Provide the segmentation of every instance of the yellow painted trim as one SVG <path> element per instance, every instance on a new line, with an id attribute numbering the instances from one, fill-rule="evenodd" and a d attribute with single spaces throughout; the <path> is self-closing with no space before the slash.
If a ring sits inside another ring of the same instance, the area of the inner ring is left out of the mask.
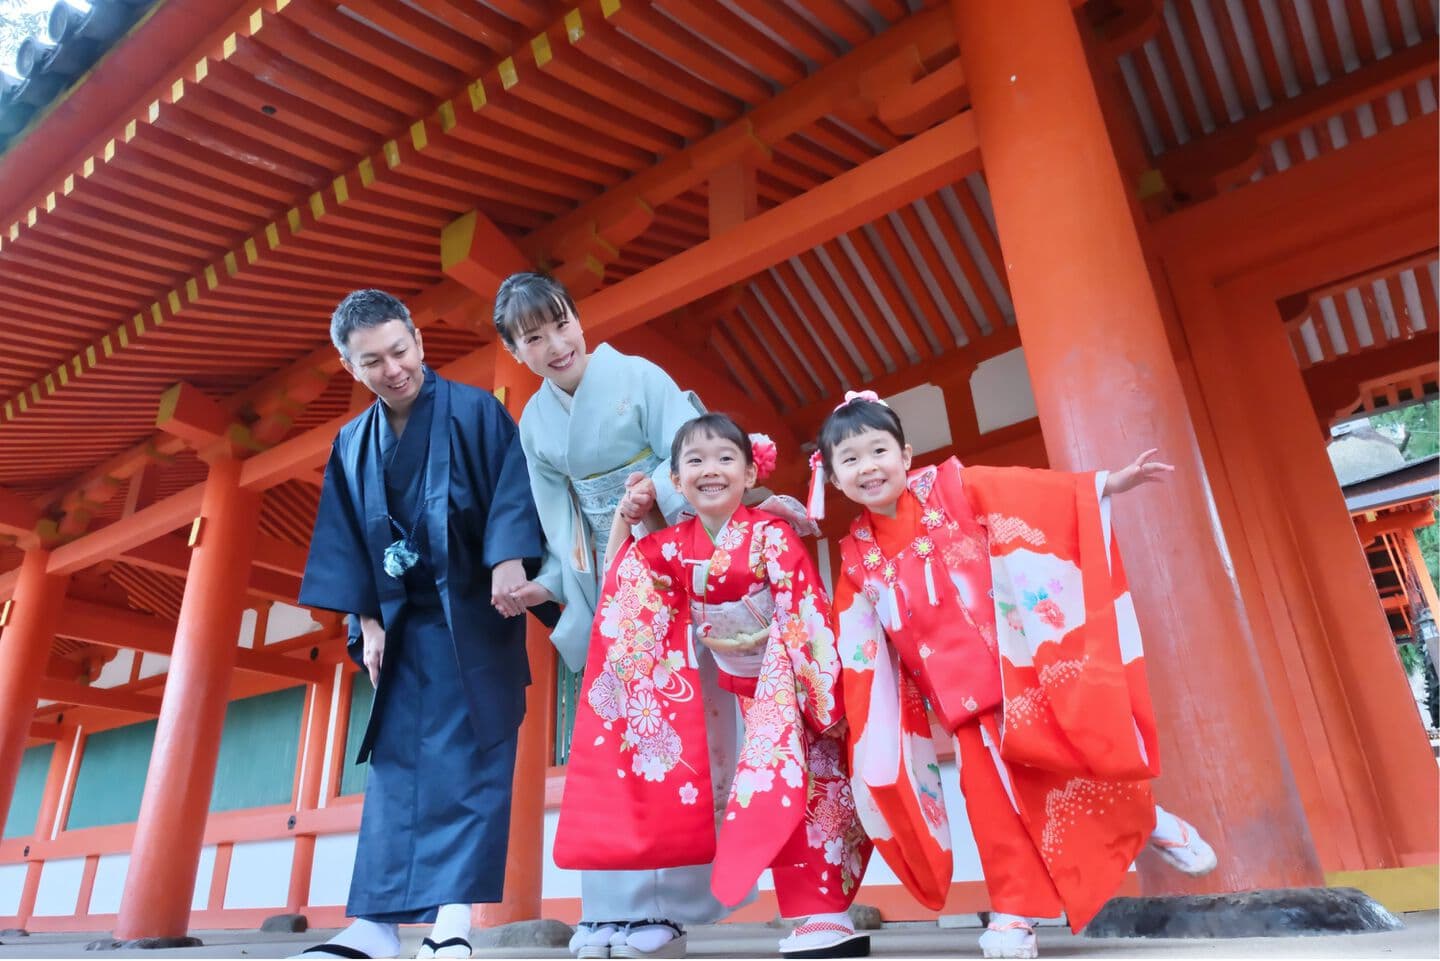
<path id="1" fill-rule="evenodd" d="M 138 130 L 138 122 L 134 119 L 127 121 L 122 136 L 123 141 L 127 143 L 134 139 Z M 113 151 L 107 154 L 105 158 L 107 162 L 113 157 Z"/>
<path id="2" fill-rule="evenodd" d="M 532 39 L 531 44 L 532 50 L 537 67 L 544 68 L 553 58 L 553 54 L 547 34 L 541 33 Z"/>
<path id="3" fill-rule="evenodd" d="M 206 284 L 208 290 L 213 290 L 217 288 L 219 284 L 218 274 L 213 265 L 206 265 L 204 269 L 204 276 Z"/>
<path id="4" fill-rule="evenodd" d="M 113 356 L 114 351 L 114 347 L 112 343 L 110 334 L 107 334 L 102 337 L 101 342 L 102 352 L 106 358 Z"/>
<path id="5" fill-rule="evenodd" d="M 255 264 L 259 259 L 258 250 L 257 246 L 253 238 L 246 238 L 243 244 L 243 250 L 247 263 L 251 265 Z"/>
<path id="6" fill-rule="evenodd" d="M 1432 911 L 1440 908 L 1440 865 L 1431 864 L 1406 867 L 1345 872 L 1330 872 L 1325 875 L 1326 884 L 1331 887 L 1351 887 L 1362 891 L 1392 912 Z"/>
<path id="7" fill-rule="evenodd" d="M 251 13 L 249 20 L 249 29 L 251 36 L 263 29 L 263 9 L 257 9 Z"/>
<path id="8" fill-rule="evenodd" d="M 56 204 L 56 196 L 55 192 L 50 192 L 47 196 L 45 202 L 45 207 L 46 213 L 54 211 Z"/>
<path id="9" fill-rule="evenodd" d="M 279 249 L 281 242 L 278 227 L 276 223 L 272 222 L 267 224 L 264 231 L 268 248 L 272 250 Z"/>
<path id="10" fill-rule="evenodd" d="M 363 187 L 368 188 L 375 182 L 375 176 L 373 164 L 370 158 L 367 157 L 362 159 L 358 165 L 358 170 L 361 183 Z"/>
<path id="11" fill-rule="evenodd" d="M 345 175 L 342 174 L 334 179 L 333 184 L 334 195 L 338 204 L 342 205 L 348 202 L 349 196 L 348 184 Z"/>
<path id="12" fill-rule="evenodd" d="M 87 179 L 92 176 L 95 168 L 95 160 L 94 155 L 86 158 L 82 166 L 82 177 Z"/>
<path id="13" fill-rule="evenodd" d="M 568 39 L 571 44 L 579 42 L 584 35 L 583 15 L 579 9 L 575 8 L 566 13 L 564 20 Z"/>
<path id="14" fill-rule="evenodd" d="M 519 81 L 516 65 L 513 57 L 508 57 L 498 65 L 497 70 L 500 77 L 503 88 L 507 90 L 516 85 Z"/>
<path id="15" fill-rule="evenodd" d="M 167 300 L 170 307 L 172 315 L 180 312 L 182 308 L 182 302 L 178 291 L 173 290 L 167 294 Z M 164 317 L 162 312 L 161 305 L 158 303 L 152 307 L 152 314 L 157 326 L 164 322 Z"/>
<path id="16" fill-rule="evenodd" d="M 185 285 L 185 289 L 187 300 L 192 304 L 199 300 L 199 287 L 196 279 L 192 277 L 186 280 Z M 180 308 L 176 307 L 177 313 Z"/>
<path id="17" fill-rule="evenodd" d="M 28 212 L 26 220 L 27 226 L 34 227 L 38 220 L 38 209 L 32 207 Z"/>
<path id="18" fill-rule="evenodd" d="M 468 86 L 467 90 L 470 99 L 472 110 L 478 110 L 487 104 L 487 99 L 484 84 L 482 79 L 477 79 Z"/>
<path id="19" fill-rule="evenodd" d="M 116 140 L 112 139 L 107 142 L 102 151 L 102 162 L 107 163 L 114 157 L 116 146 Z"/>
<path id="20" fill-rule="evenodd" d="M 312 215 L 318 220 L 325 216 L 326 210 L 323 195 L 320 191 L 316 191 L 309 197 L 309 205 Z"/>
<path id="21" fill-rule="evenodd" d="M 68 386 L 69 380 L 69 376 L 68 365 L 62 364 L 57 369 L 59 383 L 61 387 Z"/>
<path id="22" fill-rule="evenodd" d="M 193 74 L 195 83 L 199 84 L 205 80 L 208 76 L 208 58 L 203 58 L 196 63 Z"/>
<path id="23" fill-rule="evenodd" d="M 287 222 L 290 228 L 291 235 L 300 233 L 302 228 L 302 214 L 298 207 L 293 207 L 287 213 Z"/>
<path id="24" fill-rule="evenodd" d="M 237 259 L 233 251 L 225 253 L 223 260 L 226 268 L 227 276 L 232 277 L 238 273 L 239 269 Z"/>
<path id="25" fill-rule="evenodd" d="M 44 392 L 48 395 L 55 393 L 55 381 L 52 374 L 46 374 L 43 379 Z"/>
<path id="26" fill-rule="evenodd" d="M 17 399 L 18 406 L 20 414 L 28 411 L 28 402 L 24 393 L 21 393 Z"/>
<path id="27" fill-rule="evenodd" d="M 454 107 L 452 102 L 447 100 L 438 107 L 437 111 L 437 115 L 439 119 L 442 132 L 447 133 L 456 126 L 457 121 Z"/>
<path id="28" fill-rule="evenodd" d="M 428 134 L 423 120 L 419 120 L 412 124 L 410 128 L 410 135 L 413 146 L 418 151 L 424 150 L 428 145 Z M 393 167 L 399 163 L 397 150 L 397 159 L 389 165 Z"/>
<path id="29" fill-rule="evenodd" d="M 147 121 L 152 124 L 158 120 L 160 112 L 160 101 L 156 100 L 151 103 L 147 112 Z M 126 138 L 126 142 L 133 138 L 133 132 Z"/>
<path id="30" fill-rule="evenodd" d="M 393 139 L 385 143 L 383 147 L 383 153 L 387 166 L 392 169 L 400 164 L 400 156 L 398 144 Z"/>
<path id="31" fill-rule="evenodd" d="M 185 96 L 185 83 L 183 77 L 175 80 L 171 86 L 171 103 L 179 102 Z"/>
<path id="32" fill-rule="evenodd" d="M 62 195 L 67 196 L 73 192 L 75 182 L 73 174 L 67 176 L 62 187 Z"/>
<path id="33" fill-rule="evenodd" d="M 4 404 L 4 415 L 7 420 L 14 419 L 14 410 L 13 403 L 7 400 Z"/>
<path id="34" fill-rule="evenodd" d="M 602 16 L 608 19 L 620 10 L 621 6 L 620 0 L 601 0 L 601 8 Z"/>
<path id="35" fill-rule="evenodd" d="M 222 43 L 222 59 L 228 60 L 236 51 L 238 47 L 238 39 L 236 34 L 230 33 Z"/>
<path id="36" fill-rule="evenodd" d="M 95 346 L 91 345 L 86 347 L 85 354 L 86 362 L 88 367 L 92 368 L 96 366 L 98 362 Z M 106 340 L 108 343 L 108 335 Z"/>

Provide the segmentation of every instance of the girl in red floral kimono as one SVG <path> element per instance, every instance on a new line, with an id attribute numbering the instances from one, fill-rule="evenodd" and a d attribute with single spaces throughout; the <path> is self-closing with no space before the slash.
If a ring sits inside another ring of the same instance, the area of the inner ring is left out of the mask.
<path id="1" fill-rule="evenodd" d="M 713 862 L 712 890 L 727 906 L 742 902 L 766 867 L 771 869 L 781 916 L 808 919 L 779 945 L 785 958 L 854 957 L 869 954 L 869 938 L 856 934 L 848 915 L 871 850 L 857 817 L 846 765 L 839 682 L 840 664 L 830 623 L 829 602 L 814 565 L 789 522 L 741 504 L 758 477 L 751 439 L 725 415 L 705 414 L 679 428 L 670 453 L 675 485 L 698 515 L 635 541 L 627 536 L 628 524 L 617 522 L 610 544 L 608 571 L 592 636 L 555 844 L 555 861 L 560 867 L 592 869 L 656 868 Z M 735 772 L 710 770 L 698 671 L 708 647 L 719 667 L 721 686 L 739 696 L 745 730 Z M 715 781 L 731 780 L 717 836 Z M 648 504 L 648 478 L 636 477 L 627 497 Z M 763 450 L 773 467 L 773 444 Z"/>
<path id="2" fill-rule="evenodd" d="M 1137 854 L 1147 843 L 1173 866 L 1192 876 L 1213 870 L 1216 855 L 1192 827 L 1154 804 L 1148 780 L 1159 773 L 1155 727 L 1134 611 L 1109 525 L 1109 496 L 1164 477 L 1174 468 L 1150 460 L 1151 450 L 1120 471 L 1074 474 L 1016 468 L 962 467 L 955 459 L 910 473 L 911 453 L 897 415 L 869 391 L 849 394 L 821 428 L 810 512 L 818 516 L 825 477 L 863 509 L 843 541 L 835 604 L 854 787 L 860 816 L 875 845 L 916 898 L 936 910 L 944 903 L 952 873 L 950 837 L 925 701 L 956 740 L 956 765 L 991 904 L 991 921 L 980 941 L 985 957 L 1035 958 L 1034 919 L 1066 914 L 1073 929 L 1081 929 L 1114 893 Z"/>

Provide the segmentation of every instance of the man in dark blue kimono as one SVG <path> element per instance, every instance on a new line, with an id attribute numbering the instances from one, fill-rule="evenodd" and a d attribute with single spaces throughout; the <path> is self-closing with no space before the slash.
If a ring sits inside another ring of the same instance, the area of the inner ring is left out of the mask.
<path id="1" fill-rule="evenodd" d="M 375 700 L 358 755 L 371 763 L 346 914 L 357 920 L 332 940 L 301 957 L 394 957 L 399 948 L 397 923 L 435 922 L 418 957 L 468 957 L 471 904 L 501 901 L 516 745 L 529 677 L 523 610 L 510 596 L 543 556 L 542 537 L 515 422 L 491 393 L 445 380 L 423 365 L 423 342 L 403 304 L 382 291 L 364 290 L 351 293 L 333 313 L 331 335 L 346 370 L 378 396 L 376 402 L 342 428 L 331 450 L 299 603 L 350 614 L 350 653 L 361 661 L 375 687 Z"/>

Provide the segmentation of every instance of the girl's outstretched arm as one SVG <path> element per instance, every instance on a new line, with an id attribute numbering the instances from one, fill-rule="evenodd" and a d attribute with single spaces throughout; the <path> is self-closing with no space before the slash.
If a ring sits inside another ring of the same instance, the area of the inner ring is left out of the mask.
<path id="1" fill-rule="evenodd" d="M 1150 449 L 1139 454 L 1135 460 L 1125 467 L 1110 473 L 1106 479 L 1101 496 L 1107 496 L 1125 492 L 1146 483 L 1164 481 L 1175 469 L 1173 465 L 1151 460 L 1159 449 Z"/>

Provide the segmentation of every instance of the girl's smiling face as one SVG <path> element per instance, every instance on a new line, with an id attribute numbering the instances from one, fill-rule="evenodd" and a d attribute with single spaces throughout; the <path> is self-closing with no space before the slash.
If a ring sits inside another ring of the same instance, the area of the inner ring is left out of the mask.
<path id="1" fill-rule="evenodd" d="M 849 499 L 871 511 L 887 516 L 894 516 L 897 501 L 906 488 L 907 473 L 911 465 L 912 451 L 909 444 L 902 445 L 896 437 L 887 431 L 870 428 L 838 442 L 831 452 L 830 460 L 833 471 L 833 482 Z"/>
<path id="2" fill-rule="evenodd" d="M 673 466 L 672 481 L 693 507 L 704 524 L 712 533 L 729 520 L 741 503 L 745 492 L 756 483 L 756 470 L 732 440 L 719 437 L 701 429 L 684 441 L 678 461 Z"/>

